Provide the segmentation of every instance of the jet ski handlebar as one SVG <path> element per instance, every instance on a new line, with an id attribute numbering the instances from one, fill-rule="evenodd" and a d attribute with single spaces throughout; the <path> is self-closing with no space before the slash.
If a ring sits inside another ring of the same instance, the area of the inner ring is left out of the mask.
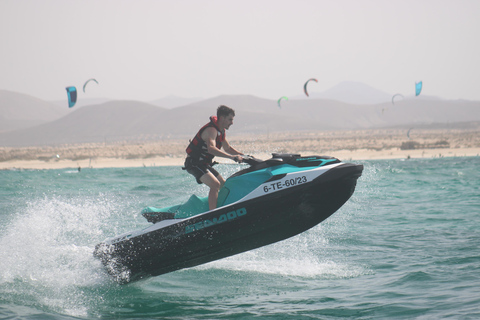
<path id="1" fill-rule="evenodd" d="M 249 164 L 250 166 L 254 166 L 259 164 L 261 163 L 278 164 L 285 161 L 285 158 L 300 157 L 300 155 L 292 154 L 279 154 L 273 153 L 271 159 L 263 160 L 254 157 L 250 155 L 242 155 L 243 161 L 245 163 Z"/>
<path id="2" fill-rule="evenodd" d="M 243 155 L 242 158 L 243 158 L 243 162 L 249 164 L 247 165 L 254 166 L 256 164 L 263 162 L 265 160 L 258 159 L 250 155 Z"/>

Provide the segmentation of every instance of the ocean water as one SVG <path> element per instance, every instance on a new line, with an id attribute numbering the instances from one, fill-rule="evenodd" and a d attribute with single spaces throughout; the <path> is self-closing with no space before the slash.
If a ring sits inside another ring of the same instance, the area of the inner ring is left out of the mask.
<path id="1" fill-rule="evenodd" d="M 335 214 L 319 225 L 295 237 L 269 246 L 190 269 L 183 270 L 125 285 L 115 284 L 92 254 L 95 244 L 111 236 L 149 225 L 139 213 L 144 206 L 168 206 L 186 200 L 192 192 L 205 197 L 208 189 L 199 185 L 179 167 L 156 167 L 109 169 L 77 169 L 0 171 L 0 319 L 476 319 L 480 318 L 480 157 L 451 158 L 363 161 L 365 169 L 352 198 Z M 219 165 L 218 169 L 226 178 L 242 165 Z"/>

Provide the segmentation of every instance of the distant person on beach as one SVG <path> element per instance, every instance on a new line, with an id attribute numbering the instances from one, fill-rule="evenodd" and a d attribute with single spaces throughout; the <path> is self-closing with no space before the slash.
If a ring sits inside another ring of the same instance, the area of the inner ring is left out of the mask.
<path id="1" fill-rule="evenodd" d="M 203 183 L 210 188 L 208 200 L 210 210 L 215 209 L 217 205 L 218 195 L 220 189 L 225 182 L 224 178 L 212 167 L 214 163 L 212 161 L 215 156 L 231 159 L 239 163 L 243 161 L 242 153 L 233 148 L 227 141 L 225 132 L 232 125 L 235 114 L 234 110 L 224 105 L 217 107 L 217 116 L 210 116 L 210 122 L 204 125 L 190 142 L 186 150 L 187 156 L 185 162 L 185 170 L 194 176 L 199 184 Z"/>

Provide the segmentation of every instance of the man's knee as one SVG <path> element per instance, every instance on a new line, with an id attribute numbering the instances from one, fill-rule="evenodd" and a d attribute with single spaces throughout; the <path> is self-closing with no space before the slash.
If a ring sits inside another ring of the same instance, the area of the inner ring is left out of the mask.
<path id="1" fill-rule="evenodd" d="M 221 182 L 216 179 L 215 179 L 210 186 L 210 188 L 212 191 L 219 192 L 220 189 L 222 184 L 221 183 Z"/>
<path id="2" fill-rule="evenodd" d="M 221 181 L 220 181 L 214 176 L 211 173 L 203 175 L 200 180 L 205 184 L 212 190 L 214 190 L 218 192 L 222 185 Z"/>

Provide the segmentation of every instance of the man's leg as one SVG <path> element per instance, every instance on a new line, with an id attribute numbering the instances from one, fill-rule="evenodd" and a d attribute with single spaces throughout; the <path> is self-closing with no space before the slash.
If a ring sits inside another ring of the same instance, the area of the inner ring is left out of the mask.
<path id="1" fill-rule="evenodd" d="M 210 188 L 209 195 L 208 194 L 209 209 L 211 210 L 215 209 L 217 205 L 218 195 L 220 189 L 224 182 L 225 182 L 223 178 L 219 174 L 218 179 L 210 172 L 205 173 L 200 179 L 201 183 L 202 182 Z"/>

